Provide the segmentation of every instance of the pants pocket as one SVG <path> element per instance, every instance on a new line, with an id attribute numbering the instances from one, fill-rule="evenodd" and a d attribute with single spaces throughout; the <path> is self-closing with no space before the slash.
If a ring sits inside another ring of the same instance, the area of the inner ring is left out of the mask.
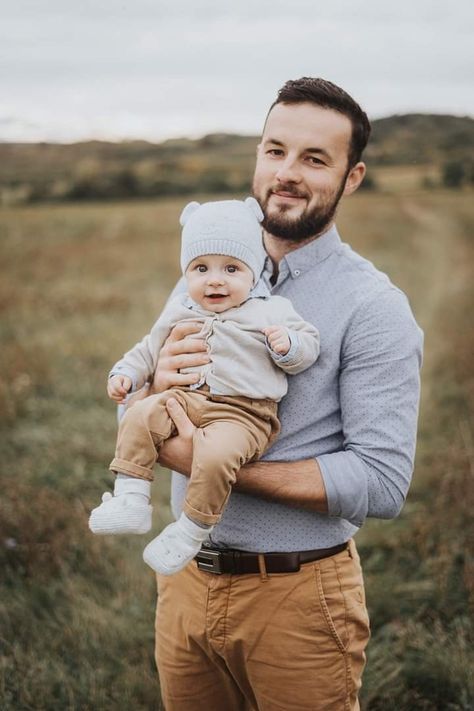
<path id="1" fill-rule="evenodd" d="M 316 564 L 314 568 L 315 572 L 316 590 L 320 613 L 325 623 L 326 629 L 330 634 L 341 653 L 352 653 L 355 649 L 364 648 L 370 636 L 370 630 L 362 577 L 360 566 L 353 561 L 350 555 L 340 554 L 326 563 Z"/>
<path id="2" fill-rule="evenodd" d="M 347 642 L 347 630 L 345 625 L 346 615 L 345 602 L 344 597 L 341 591 L 337 590 L 332 591 L 330 595 L 326 595 L 323 585 L 323 577 L 319 566 L 315 567 L 317 597 L 321 612 L 330 633 L 341 653 L 345 654 Z"/>

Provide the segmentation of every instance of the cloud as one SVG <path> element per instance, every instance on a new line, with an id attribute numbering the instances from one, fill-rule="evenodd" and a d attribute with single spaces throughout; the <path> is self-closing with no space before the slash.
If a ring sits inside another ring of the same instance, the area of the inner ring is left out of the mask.
<path id="1" fill-rule="evenodd" d="M 261 0 L 257 3 L 245 0 L 229 5 L 211 0 L 176 0 L 172 4 L 163 0 L 106 0 L 98 3 L 87 0 L 73 4 L 58 0 L 19 0 L 5 5 L 0 33 L 5 112 L 43 127 L 45 137 L 79 138 L 94 135 L 114 137 L 139 136 L 157 138 L 180 134 L 197 135 L 214 130 L 258 132 L 266 108 L 285 79 L 306 75 L 324 76 L 344 86 L 374 116 L 403 111 L 473 112 L 469 71 L 472 64 L 472 3 L 467 0 L 419 0 L 409 4 L 381 3 L 374 0 L 334 0 L 330 3 L 316 3 L 312 0 Z"/>

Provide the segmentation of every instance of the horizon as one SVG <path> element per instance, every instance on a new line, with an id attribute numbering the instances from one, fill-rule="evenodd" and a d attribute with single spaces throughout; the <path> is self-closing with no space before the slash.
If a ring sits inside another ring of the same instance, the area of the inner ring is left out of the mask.
<path id="1" fill-rule="evenodd" d="M 153 140 L 154 139 L 137 136 L 129 136 L 112 138 L 91 136 L 80 138 L 73 140 L 57 140 L 51 139 L 45 140 L 39 139 L 7 140 L 0 138 L 0 145 L 31 145 L 38 144 L 70 146 L 85 143 L 95 143 L 93 142 L 114 144 L 129 143 L 147 143 L 151 145 L 158 145 L 175 141 L 183 141 L 196 142 L 212 136 L 223 136 L 245 138 L 259 138 L 261 134 L 257 133 L 238 132 L 221 130 L 217 130 L 206 133 L 191 135 L 175 135 Z M 474 115 L 458 113 L 426 112 L 417 111 L 415 112 L 394 113 L 373 118 L 369 117 L 371 124 L 390 119 L 411 116 L 425 116 L 447 118 L 463 119 L 474 121 Z"/>

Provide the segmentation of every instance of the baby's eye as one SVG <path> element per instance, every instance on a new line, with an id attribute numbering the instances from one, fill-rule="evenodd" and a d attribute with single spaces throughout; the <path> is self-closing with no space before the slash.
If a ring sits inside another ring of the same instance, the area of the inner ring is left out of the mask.
<path id="1" fill-rule="evenodd" d="M 198 264 L 195 268 L 198 272 L 203 273 L 204 273 L 207 271 L 207 267 L 203 264 Z"/>
<path id="2" fill-rule="evenodd" d="M 226 270 L 230 273 L 235 273 L 237 270 L 237 266 L 231 264 L 226 266 Z"/>

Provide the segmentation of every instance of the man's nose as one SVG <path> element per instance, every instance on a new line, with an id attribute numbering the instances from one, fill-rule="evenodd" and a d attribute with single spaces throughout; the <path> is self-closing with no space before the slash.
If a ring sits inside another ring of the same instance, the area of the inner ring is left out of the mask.
<path id="1" fill-rule="evenodd" d="M 275 176 L 278 181 L 282 183 L 287 183 L 291 182 L 296 183 L 300 182 L 301 178 L 301 175 L 298 162 L 293 158 L 291 156 L 287 156 L 286 159 L 279 164 L 278 169 Z"/>

